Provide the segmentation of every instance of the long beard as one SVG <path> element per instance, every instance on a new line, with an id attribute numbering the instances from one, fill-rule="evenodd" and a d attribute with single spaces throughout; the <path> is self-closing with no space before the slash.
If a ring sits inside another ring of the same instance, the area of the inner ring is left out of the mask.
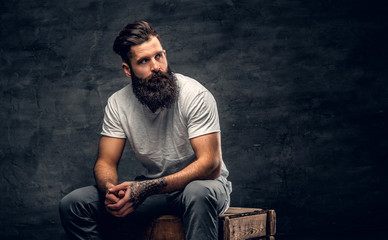
<path id="1" fill-rule="evenodd" d="M 178 94 L 178 87 L 176 83 L 176 80 L 170 68 L 165 72 L 160 71 L 156 73 L 152 73 L 149 77 L 145 78 L 139 78 L 135 75 L 131 68 L 132 87 L 135 95 L 140 102 L 142 104 L 146 106 L 154 113 L 159 109 L 163 109 L 168 108 L 177 100 Z"/>

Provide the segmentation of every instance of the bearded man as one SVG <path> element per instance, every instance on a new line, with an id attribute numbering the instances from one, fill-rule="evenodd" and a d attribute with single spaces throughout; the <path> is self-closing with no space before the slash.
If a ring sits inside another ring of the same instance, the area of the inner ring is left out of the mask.
<path id="1" fill-rule="evenodd" d="M 163 214 L 176 214 L 182 216 L 185 229 L 186 239 L 217 240 L 218 216 L 229 207 L 231 188 L 231 183 L 226 179 L 229 173 L 222 158 L 219 120 L 216 103 L 211 93 L 195 80 L 178 73 L 173 73 L 169 67 L 166 56 L 166 52 L 162 47 L 158 33 L 146 22 L 138 21 L 125 26 L 115 40 L 113 49 L 123 60 L 122 67 L 126 76 L 131 79 L 131 83 L 115 93 L 109 98 L 105 110 L 98 155 L 94 169 L 96 185 L 77 189 L 65 196 L 60 203 L 60 213 L 63 226 L 71 239 L 116 239 L 127 233 L 133 239 L 137 239 L 151 219 Z M 147 171 L 133 181 L 126 181 L 119 184 L 117 169 L 127 138 L 137 158 Z"/>

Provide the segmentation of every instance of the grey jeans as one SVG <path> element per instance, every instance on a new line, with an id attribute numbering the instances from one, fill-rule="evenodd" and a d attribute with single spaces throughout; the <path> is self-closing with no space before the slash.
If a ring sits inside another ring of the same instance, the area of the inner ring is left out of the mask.
<path id="1" fill-rule="evenodd" d="M 108 213 L 105 209 L 104 202 L 104 196 L 101 196 L 96 186 L 90 186 L 74 190 L 63 198 L 60 202 L 59 208 L 62 224 L 66 232 L 70 239 L 122 239 L 124 235 L 128 239 L 140 239 L 151 222 L 153 218 L 165 214 L 174 214 L 182 216 L 185 229 L 186 240 L 192 240 L 196 239 L 205 240 L 214 240 L 218 239 L 218 215 L 227 209 L 230 199 L 230 197 L 225 185 L 221 181 L 215 180 L 198 180 L 188 184 L 183 191 L 174 192 L 169 194 L 165 194 L 155 195 L 148 198 L 133 212 L 124 218 L 117 218 Z"/>

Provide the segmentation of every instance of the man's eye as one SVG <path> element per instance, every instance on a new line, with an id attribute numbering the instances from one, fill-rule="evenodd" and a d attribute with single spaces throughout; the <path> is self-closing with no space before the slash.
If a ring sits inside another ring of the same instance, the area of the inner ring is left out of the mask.
<path id="1" fill-rule="evenodd" d="M 148 62 L 148 60 L 146 59 L 141 59 L 141 60 L 137 62 L 140 64 L 144 64 Z"/>
<path id="2" fill-rule="evenodd" d="M 162 54 L 160 53 L 156 55 L 155 58 L 155 59 L 160 60 L 158 59 L 162 58 Z"/>

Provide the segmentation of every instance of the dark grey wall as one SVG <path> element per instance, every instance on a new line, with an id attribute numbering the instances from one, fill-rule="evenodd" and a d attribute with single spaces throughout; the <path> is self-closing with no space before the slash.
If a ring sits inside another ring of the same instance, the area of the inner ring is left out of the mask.
<path id="1" fill-rule="evenodd" d="M 120 59 L 110 50 L 114 37 L 126 22 L 141 19 L 149 21 L 160 32 L 171 65 L 175 71 L 196 78 L 212 91 L 218 102 L 222 128 L 223 153 L 234 187 L 232 206 L 275 208 L 278 214 L 278 231 L 284 234 L 303 231 L 322 232 L 345 230 L 382 228 L 387 212 L 387 122 L 388 118 L 387 49 L 388 37 L 387 4 L 382 0 L 350 0 L 346 1 L 322 0 L 254 0 L 118 1 L 87 0 L 59 1 L 39 0 L 31 1 L 1 1 L 0 72 L 1 103 L 0 108 L 0 194 L 0 239 L 54 239 L 63 236 L 57 211 L 58 200 L 72 189 L 94 183 L 92 169 L 95 159 L 103 110 L 108 96 L 128 83 L 120 67 Z M 120 172 L 121 179 L 133 178 L 140 169 L 128 147 L 123 157 Z"/>

